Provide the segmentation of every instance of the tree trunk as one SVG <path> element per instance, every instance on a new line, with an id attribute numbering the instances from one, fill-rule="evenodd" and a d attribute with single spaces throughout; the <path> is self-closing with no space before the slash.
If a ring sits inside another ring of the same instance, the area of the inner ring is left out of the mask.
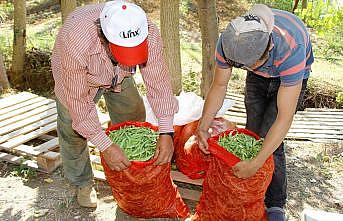
<path id="1" fill-rule="evenodd" d="M 10 86 L 7 76 L 5 67 L 3 57 L 0 51 L 0 91 L 10 88 Z"/>
<path id="2" fill-rule="evenodd" d="M 160 3 L 160 11 L 161 31 L 164 47 L 164 56 L 168 66 L 171 77 L 172 83 L 173 93 L 177 95 L 181 92 L 182 88 L 182 78 L 181 61 L 180 48 L 179 25 L 179 0 L 172 0 L 166 1 L 162 0 Z"/>
<path id="3" fill-rule="evenodd" d="M 24 76 L 23 74 L 25 62 L 26 39 L 26 5 L 25 0 L 14 0 L 14 30 L 13 47 L 12 68 L 12 72 L 10 76 L 11 83 L 16 87 L 23 85 L 24 81 Z"/>
<path id="4" fill-rule="evenodd" d="M 197 0 L 199 12 L 199 16 L 200 26 L 202 41 L 202 71 L 201 92 L 201 96 L 205 98 L 213 80 L 214 70 L 215 64 L 214 55 L 217 41 L 218 37 L 218 26 L 216 10 L 216 2 L 214 1 L 201 0 Z"/>
<path id="5" fill-rule="evenodd" d="M 77 4 L 76 0 L 60 0 L 61 9 L 62 17 L 62 22 L 64 22 L 68 15 L 73 11 L 74 11 L 77 5 Z"/>

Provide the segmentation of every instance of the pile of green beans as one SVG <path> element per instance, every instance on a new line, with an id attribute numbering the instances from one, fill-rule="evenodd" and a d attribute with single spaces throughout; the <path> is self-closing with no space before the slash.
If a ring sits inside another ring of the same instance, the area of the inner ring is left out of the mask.
<path id="1" fill-rule="evenodd" d="M 218 143 L 219 145 L 223 147 L 228 151 L 235 155 L 242 160 L 248 160 L 254 158 L 262 148 L 262 140 L 257 140 L 254 138 L 245 134 L 239 134 L 234 135 L 230 134 L 226 135 L 220 137 Z"/>
<path id="2" fill-rule="evenodd" d="M 110 132 L 109 135 L 110 139 L 116 144 L 120 146 L 124 151 L 129 160 L 142 161 L 146 161 L 152 158 L 155 152 L 157 143 L 158 133 L 154 131 L 149 128 L 141 127 L 129 126 L 125 126 L 120 129 Z"/>

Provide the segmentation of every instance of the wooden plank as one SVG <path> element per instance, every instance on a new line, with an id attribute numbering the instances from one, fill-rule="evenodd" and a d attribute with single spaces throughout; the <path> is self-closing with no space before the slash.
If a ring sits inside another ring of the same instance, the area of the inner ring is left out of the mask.
<path id="1" fill-rule="evenodd" d="M 41 135 L 49 132 L 56 129 L 57 123 L 58 122 L 54 122 L 47 125 L 29 133 L 24 135 L 21 135 L 15 138 L 9 140 L 4 143 L 0 144 L 0 148 L 7 149 L 11 149 L 17 146 L 33 139 L 40 136 Z"/>
<path id="2" fill-rule="evenodd" d="M 17 115 L 22 114 L 26 112 L 37 108 L 41 106 L 49 104 L 54 102 L 53 100 L 49 100 L 41 97 L 39 97 L 32 100 L 38 100 L 38 102 L 34 103 L 30 102 L 29 101 L 27 106 L 22 106 L 19 108 L 15 110 L 11 110 L 10 112 L 3 114 L 0 113 L 0 121 L 11 118 Z M 22 104 L 24 103 L 19 103 Z"/>
<path id="3" fill-rule="evenodd" d="M 232 112 L 246 113 L 246 109 L 244 108 L 239 108 L 234 106 L 230 108 L 229 111 Z"/>
<path id="4" fill-rule="evenodd" d="M 91 153 L 90 158 L 91 162 L 97 164 L 101 165 L 101 158 L 99 156 L 93 155 Z"/>
<path id="5" fill-rule="evenodd" d="M 56 103 L 49 103 L 51 104 L 44 105 L 38 108 L 36 108 L 34 109 L 21 114 L 13 117 L 9 119 L 4 120 L 0 122 L 0 128 L 8 125 L 13 124 L 24 119 L 26 119 L 32 116 L 34 116 L 38 114 L 42 113 L 48 110 L 56 107 Z"/>
<path id="6" fill-rule="evenodd" d="M 297 113 L 294 117 L 295 120 L 308 120 L 325 121 L 333 121 L 342 120 L 342 122 L 343 122 L 343 115 L 336 115 L 332 116 L 328 115 L 312 114 Z M 236 112 L 229 110 L 224 114 L 241 117 L 246 117 L 246 113 L 240 112 Z M 341 124 L 343 125 L 343 123 L 342 123 Z"/>
<path id="7" fill-rule="evenodd" d="M 295 114 L 295 118 L 307 118 L 312 120 L 313 119 L 321 120 L 323 121 L 327 120 L 336 119 L 343 120 L 343 115 L 331 115 L 315 114 L 302 114 L 300 113 L 298 114 L 299 113 Z"/>
<path id="8" fill-rule="evenodd" d="M 51 116 L 41 120 L 33 123 L 29 125 L 18 129 L 7 134 L 1 136 L 0 139 L 0 143 L 2 143 L 8 140 L 18 136 L 32 131 L 36 129 L 46 125 L 57 120 L 57 114 Z"/>
<path id="9" fill-rule="evenodd" d="M 300 115 L 305 114 L 303 115 L 311 114 L 309 115 L 314 114 L 320 115 L 319 114 L 323 116 L 331 116 L 333 117 L 337 115 L 343 116 L 343 111 L 330 112 L 322 111 L 324 112 L 318 111 L 297 111 L 297 114 Z"/>
<path id="10" fill-rule="evenodd" d="M 328 130 L 341 131 L 343 130 L 343 126 L 328 126 L 312 125 L 306 125 L 296 124 L 292 124 L 291 129 L 306 129 L 319 130 L 324 131 Z"/>
<path id="11" fill-rule="evenodd" d="M 26 145 L 20 145 L 14 148 L 13 149 L 17 151 L 23 152 L 29 155 L 35 156 L 39 156 L 38 155 L 49 151 L 56 148 L 59 144 L 58 142 L 58 138 L 54 138 L 54 139 L 48 141 L 40 145 L 33 147 Z"/>
<path id="12" fill-rule="evenodd" d="M 108 122 L 110 122 L 110 118 L 108 114 L 105 114 L 101 112 L 101 111 L 97 109 L 97 110 L 99 121 L 102 126 L 102 127 L 107 129 L 108 125 Z"/>
<path id="13" fill-rule="evenodd" d="M 20 93 L 3 98 L 0 99 L 0 109 L 5 109 L 3 108 L 9 107 L 18 103 L 23 102 L 27 100 L 34 98 L 39 96 L 28 92 L 22 92 Z"/>
<path id="14" fill-rule="evenodd" d="M 37 169 L 38 169 L 38 165 L 36 161 L 32 160 L 26 160 L 22 157 L 20 155 L 20 157 L 9 154 L 8 153 L 0 152 L 0 161 L 5 161 L 14 164 L 18 164 L 16 165 L 22 164 L 30 168 Z"/>
<path id="15" fill-rule="evenodd" d="M 203 182 L 203 179 L 193 180 L 189 178 L 180 172 L 178 171 L 171 171 L 171 175 L 174 181 L 182 182 L 192 184 L 201 186 Z"/>
<path id="16" fill-rule="evenodd" d="M 244 100 L 244 95 L 240 94 L 233 93 L 229 92 L 228 92 L 225 94 L 233 97 L 235 97 L 240 98 Z"/>
<path id="17" fill-rule="evenodd" d="M 60 153 L 58 152 L 49 151 L 47 152 L 42 155 L 40 155 L 44 158 L 51 160 L 55 160 L 59 158 L 60 157 Z"/>
<path id="18" fill-rule="evenodd" d="M 340 123 L 341 126 L 342 124 L 342 122 L 339 122 L 343 120 L 343 119 L 327 118 L 323 119 L 325 118 L 321 118 L 313 117 L 315 118 L 309 117 L 304 117 L 295 115 L 294 118 L 294 120 L 301 121 L 309 121 L 314 122 L 312 121 L 319 122 L 331 122 Z"/>
<path id="19" fill-rule="evenodd" d="M 243 103 L 244 105 L 244 98 L 240 98 L 232 96 L 225 96 L 226 100 L 227 99 L 233 100 L 235 103 L 239 103 L 242 104 Z"/>
<path id="20" fill-rule="evenodd" d="M 340 122 L 326 121 L 328 122 L 312 121 L 307 121 L 295 119 L 294 121 L 293 119 L 293 124 L 300 125 L 312 125 L 329 126 L 338 126 L 338 127 L 342 126 L 342 123 Z"/>
<path id="21" fill-rule="evenodd" d="M 13 105 L 2 109 L 0 109 L 0 115 L 11 114 L 11 112 L 15 111 L 20 110 L 20 109 L 32 104 L 43 101 L 48 99 L 40 97 L 35 97 L 35 98 L 19 103 Z"/>
<path id="22" fill-rule="evenodd" d="M 287 138 L 296 138 L 313 139 L 330 139 L 339 140 L 343 140 L 343 136 L 338 135 L 326 134 L 316 134 L 298 133 L 288 133 L 287 136 Z"/>
<path id="23" fill-rule="evenodd" d="M 93 170 L 94 177 L 99 180 L 106 181 L 106 178 L 104 172 L 96 170 Z"/>
<path id="24" fill-rule="evenodd" d="M 178 190 L 182 198 L 185 199 L 196 201 L 199 201 L 200 200 L 201 192 L 198 190 L 193 190 L 185 188 L 179 187 L 178 186 Z"/>
<path id="25" fill-rule="evenodd" d="M 304 128 L 299 129 L 295 128 L 291 128 L 289 131 L 289 133 L 299 133 L 316 134 L 328 134 L 339 135 L 343 136 L 343 130 L 326 130 L 318 129 L 320 130 L 310 129 L 302 129 Z"/>
<path id="26" fill-rule="evenodd" d="M 39 155 L 37 158 L 37 163 L 39 168 L 44 171 L 48 173 L 52 173 L 54 170 L 60 166 L 62 162 L 61 159 L 60 153 L 58 153 L 50 151 L 42 155 Z"/>
<path id="27" fill-rule="evenodd" d="M 321 121 L 306 120 L 302 120 L 298 118 L 293 120 L 292 126 L 295 125 L 306 125 L 323 126 L 329 126 L 333 127 L 337 126 L 337 129 L 341 129 L 342 125 L 342 122 L 332 120 L 332 121 L 321 122 Z M 225 118 L 232 122 L 236 122 L 238 124 L 245 125 L 246 121 L 246 117 L 245 116 L 244 118 L 242 113 L 236 113 L 228 112 L 230 113 L 226 113 Z"/>
<path id="28" fill-rule="evenodd" d="M 225 111 L 225 114 L 230 116 L 241 117 L 246 118 L 246 113 L 238 112 L 227 111 L 226 113 Z"/>
<path id="29" fill-rule="evenodd" d="M 343 109 L 337 109 L 321 108 L 306 108 L 305 111 L 311 112 L 309 111 L 322 112 L 343 112 Z"/>
<path id="30" fill-rule="evenodd" d="M 57 113 L 57 111 L 54 107 L 54 109 L 50 109 L 44 112 L 31 117 L 15 123 L 11 125 L 6 126 L 2 128 L 0 128 L 0 135 L 2 135 L 13 131 L 23 127 L 41 120 L 42 119 L 48 117 Z"/>

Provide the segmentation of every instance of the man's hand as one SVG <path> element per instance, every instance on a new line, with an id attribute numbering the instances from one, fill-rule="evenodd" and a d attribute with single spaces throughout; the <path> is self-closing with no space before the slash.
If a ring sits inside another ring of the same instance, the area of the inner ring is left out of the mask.
<path id="1" fill-rule="evenodd" d="M 254 160 L 247 160 L 239 162 L 238 162 L 232 169 L 235 176 L 239 178 L 244 178 L 242 179 L 248 178 L 254 175 L 255 175 L 258 170 L 262 165 L 260 165 Z"/>
<path id="2" fill-rule="evenodd" d="M 157 144 L 157 146 L 154 158 L 156 159 L 155 163 L 153 164 L 157 165 L 161 165 L 170 162 L 172 158 L 174 150 L 173 141 L 172 137 L 170 135 L 164 134 L 166 135 L 160 135 Z"/>
<path id="3" fill-rule="evenodd" d="M 111 145 L 111 146 L 104 151 L 103 150 L 103 155 L 105 160 L 107 164 L 112 170 L 121 171 L 127 168 L 131 165 L 131 163 L 126 156 L 123 151 L 118 145 L 114 144 Z"/>
<path id="4" fill-rule="evenodd" d="M 196 129 L 196 134 L 195 134 L 197 138 L 199 147 L 203 153 L 207 154 L 211 154 L 210 153 L 208 149 L 208 144 L 207 140 L 210 136 L 209 132 L 205 130 L 203 130 L 198 127 L 197 131 Z"/>

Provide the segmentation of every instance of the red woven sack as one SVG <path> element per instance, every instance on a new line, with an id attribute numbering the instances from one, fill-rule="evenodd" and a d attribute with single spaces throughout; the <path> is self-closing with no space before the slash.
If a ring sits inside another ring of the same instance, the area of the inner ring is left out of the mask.
<path id="1" fill-rule="evenodd" d="M 191 218 L 191 220 L 204 221 L 218 220 L 219 221 L 256 221 L 267 220 L 265 211 L 264 200 L 265 193 L 272 178 L 274 168 L 274 164 L 272 156 L 268 158 L 264 164 L 255 175 L 247 179 L 240 179 L 233 175 L 232 168 L 240 159 L 227 151 L 222 147 L 217 144 L 220 135 L 208 139 L 211 155 L 209 165 L 203 184 L 203 191 L 199 203 L 196 208 L 196 212 Z M 257 139 L 260 138 L 252 132 L 245 129 L 238 129 L 236 130 L 229 130 L 223 133 L 243 133 L 252 136 Z"/>
<path id="2" fill-rule="evenodd" d="M 179 170 L 187 176 L 192 179 L 197 179 L 204 178 L 209 162 L 209 156 L 205 155 L 199 148 L 198 144 L 194 136 L 193 136 L 197 128 L 199 121 L 194 121 L 184 126 L 181 132 L 180 138 L 178 143 L 175 147 L 175 156 L 176 164 Z M 210 135 L 215 136 L 228 129 L 232 129 L 237 126 L 224 118 L 215 118 L 211 124 L 210 129 Z"/>
<path id="3" fill-rule="evenodd" d="M 107 180 L 112 189 L 113 195 L 119 207 L 125 212 L 133 217 L 142 218 L 185 218 L 189 216 L 189 210 L 183 201 L 178 191 L 176 186 L 173 182 L 170 173 L 171 168 L 170 163 L 157 166 L 153 165 L 154 161 L 153 159 L 145 162 L 137 161 L 131 161 L 131 166 L 126 170 L 118 172 L 109 168 L 101 154 L 101 160 Z M 127 126 L 146 127 L 157 131 L 157 127 L 153 126 L 149 123 L 143 122 L 124 122 L 109 127 L 106 132 L 107 134 L 111 131 L 120 129 L 122 127 Z"/>
<path id="4" fill-rule="evenodd" d="M 178 144 L 175 147 L 175 162 L 178 170 L 187 176 L 192 179 L 198 179 L 203 178 L 207 169 L 208 165 L 207 156 L 200 150 L 196 141 L 193 136 L 198 125 L 198 121 L 194 121 L 184 126 L 181 133 Z"/>

